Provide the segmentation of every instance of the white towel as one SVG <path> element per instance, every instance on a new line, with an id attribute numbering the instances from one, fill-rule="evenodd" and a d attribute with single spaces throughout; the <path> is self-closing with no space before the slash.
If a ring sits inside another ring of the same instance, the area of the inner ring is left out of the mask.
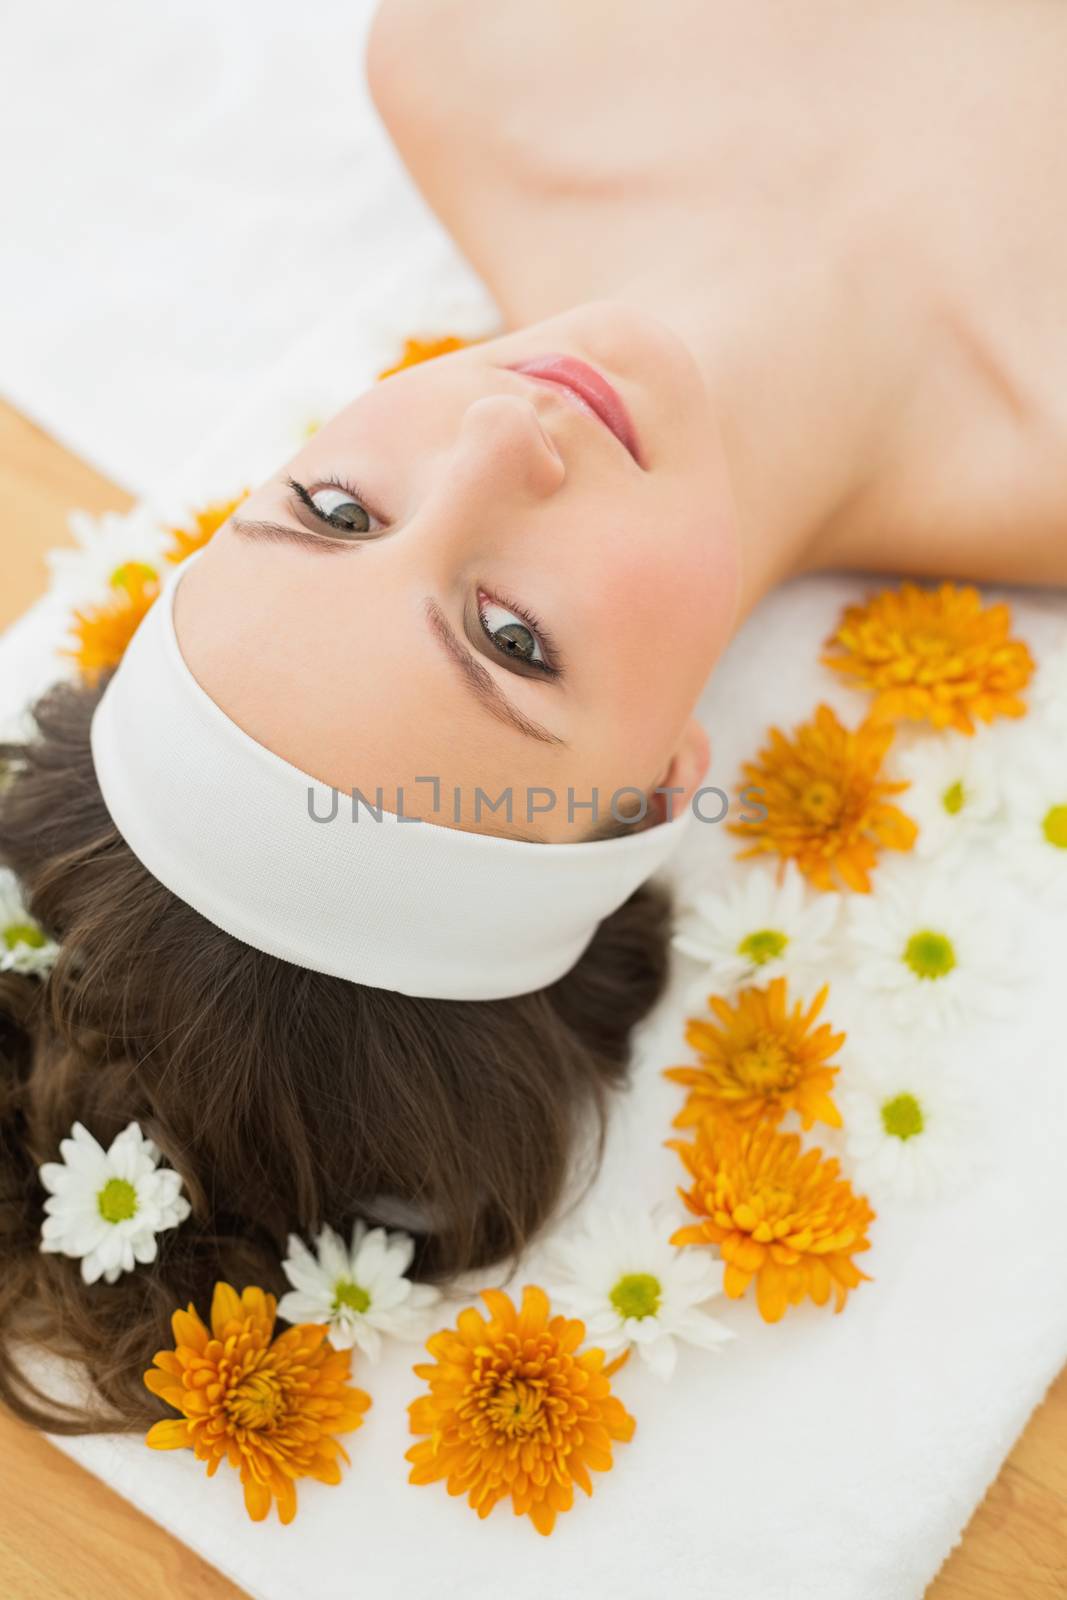
<path id="1" fill-rule="evenodd" d="M 840 1317 L 806 1304 L 769 1328 L 746 1299 L 721 1312 L 739 1337 L 718 1356 L 686 1349 L 668 1388 L 631 1363 L 614 1382 L 637 1421 L 635 1438 L 546 1542 L 502 1507 L 484 1524 L 441 1488 L 406 1484 L 406 1405 L 422 1388 L 410 1371 L 418 1352 L 393 1343 L 379 1368 L 359 1364 L 358 1379 L 374 1396 L 369 1421 L 353 1439 L 353 1466 L 338 1489 L 305 1484 L 295 1525 L 247 1523 L 236 1479 L 225 1470 L 210 1483 L 190 1454 L 152 1454 L 135 1438 L 56 1442 L 262 1600 L 312 1594 L 319 1600 L 353 1600 L 370 1586 L 386 1600 L 428 1592 L 447 1600 L 489 1590 L 506 1571 L 509 1600 L 538 1600 L 546 1593 L 640 1600 L 660 1591 L 685 1600 L 909 1600 L 921 1595 L 1067 1354 L 1067 1260 L 1062 1249 L 1067 1131 L 1061 1011 L 1063 919 L 1029 904 L 990 859 L 971 869 L 992 918 L 1014 924 L 1033 977 L 1009 1021 L 962 1026 L 948 1035 L 946 1051 L 968 1075 L 978 1115 L 979 1175 L 960 1197 L 924 1206 L 882 1204 L 863 1266 L 874 1278 L 855 1291 Z M 860 701 L 816 665 L 819 644 L 841 603 L 864 588 L 857 580 L 825 578 L 793 584 L 767 600 L 738 637 L 707 688 L 699 709 L 716 745 L 712 778 L 726 786 L 771 719 L 789 725 L 826 697 L 854 721 Z M 659 1069 L 688 1057 L 681 1035 L 688 969 L 682 970 L 640 1040 L 630 1091 L 615 1102 L 604 1169 L 579 1216 L 641 1195 L 650 1203 L 672 1195 L 682 1169 L 661 1143 L 680 1096 Z M 44 680 L 58 618 L 45 602 L 0 640 L 1 713 L 13 710 Z M 699 828 L 677 874 L 684 881 L 713 869 L 724 883 L 742 873 L 722 828 Z M 1044 655 L 1063 625 L 1055 609 L 1013 596 L 1019 630 Z M 864 998 L 851 976 L 833 971 L 829 1013 L 850 1027 L 863 1016 Z M 911 1049 L 908 1036 L 887 1028 L 881 1042 L 889 1051 Z"/>
<path id="2" fill-rule="evenodd" d="M 185 0 L 181 6 L 144 6 L 136 0 L 40 0 L 5 15 L 0 130 L 6 161 L 0 265 L 0 381 L 7 398 L 133 493 L 154 493 L 180 476 L 198 448 L 260 392 L 291 419 L 320 410 L 345 383 L 349 333 L 365 338 L 358 290 L 386 285 L 419 267 L 431 283 L 441 258 L 462 278 L 455 250 L 399 163 L 366 93 L 361 60 L 374 0 L 322 0 L 299 14 L 287 0 Z M 282 392 L 271 377 L 310 327 L 329 325 L 336 332 L 318 367 L 306 366 Z"/>
<path id="3" fill-rule="evenodd" d="M 503 1590 L 510 1600 L 587 1596 L 607 1600 L 913 1600 L 924 1592 L 1067 1353 L 1067 1258 L 1061 1244 L 1067 1189 L 1062 990 L 1063 917 L 1029 903 L 991 856 L 969 867 L 991 919 L 1012 924 L 1031 979 L 1010 1020 L 953 1029 L 945 1050 L 973 1086 L 981 1174 L 959 1197 L 926 1206 L 882 1205 L 862 1267 L 870 1273 L 839 1317 L 807 1304 L 767 1327 L 749 1298 L 720 1312 L 739 1337 L 717 1356 L 684 1349 L 672 1384 L 664 1387 L 633 1360 L 613 1382 L 638 1423 L 634 1438 L 546 1541 L 501 1505 L 484 1524 L 442 1488 L 407 1484 L 407 1404 L 423 1387 L 410 1371 L 418 1351 L 392 1343 L 379 1367 L 357 1362 L 357 1379 L 374 1397 L 341 1487 L 303 1484 L 296 1523 L 249 1524 L 233 1473 L 209 1481 L 190 1453 L 151 1453 L 135 1438 L 56 1442 L 260 1600 L 458 1597 Z M 301 413 L 339 406 L 397 349 L 403 331 L 490 331 L 493 309 L 378 146 L 372 179 L 325 141 L 360 123 L 356 45 L 346 95 L 337 39 L 351 36 L 353 0 L 301 17 L 279 5 L 183 10 L 174 17 L 113 3 L 22 9 L 9 66 L 46 49 L 52 89 L 46 110 L 13 72 L 13 108 L 56 166 L 47 201 L 28 191 L 6 209 L 22 298 L 0 297 L 16 400 L 119 479 L 155 494 L 208 495 L 258 480 L 296 446 Z M 872 587 L 859 579 L 828 577 L 793 583 L 765 601 L 731 646 L 699 704 L 715 748 L 711 781 L 728 786 L 771 722 L 791 726 L 825 698 L 855 723 L 865 704 L 817 664 L 820 644 L 843 602 Z M 681 1095 L 659 1070 L 685 1058 L 683 993 L 692 971 L 679 965 L 670 992 L 640 1036 L 631 1089 L 615 1101 L 604 1168 L 581 1213 L 626 1200 L 670 1198 L 682 1173 L 662 1143 Z M 46 600 L 0 639 L 0 717 L 14 710 L 53 676 L 63 613 Z M 746 871 L 721 827 L 696 828 L 676 873 L 734 880 Z M 1063 596 L 1012 595 L 1018 630 L 1043 658 L 1064 629 Z M 395 183 L 401 226 L 387 277 L 360 225 L 360 205 L 392 215 Z M 866 997 L 844 970 L 831 972 L 830 1015 L 852 1029 L 864 1023 Z M 278 279 L 247 303 L 238 276 L 244 244 L 251 265 L 277 249 Z M 345 242 L 304 257 L 285 227 L 327 227 L 333 217 Z M 323 50 L 313 98 L 284 83 Z M 135 149 L 123 104 L 135 68 L 142 78 Z M 179 125 L 169 65 L 177 50 L 189 101 Z M 182 151 L 179 171 L 160 159 L 159 124 Z M 910 1050 L 908 1035 L 885 1029 L 884 1049 Z M 310 132 L 289 107 L 321 111 Z M 132 206 L 130 185 L 145 185 L 144 209 Z M 221 231 L 195 238 L 209 212 Z M 271 126 L 266 90 L 285 127 Z M 323 164 L 307 191 L 308 162 Z"/>

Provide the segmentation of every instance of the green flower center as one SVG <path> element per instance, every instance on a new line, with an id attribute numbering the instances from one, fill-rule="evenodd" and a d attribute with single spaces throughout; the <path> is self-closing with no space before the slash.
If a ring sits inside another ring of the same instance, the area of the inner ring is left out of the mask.
<path id="1" fill-rule="evenodd" d="M 940 979 L 949 974 L 958 963 L 952 942 L 945 935 L 929 930 L 922 930 L 912 935 L 905 947 L 902 959 L 919 979 Z"/>
<path id="2" fill-rule="evenodd" d="M 120 564 L 110 575 L 109 584 L 116 589 L 129 589 L 138 578 L 145 582 L 154 581 L 157 577 L 157 572 L 153 567 L 143 562 L 132 560 Z"/>
<path id="3" fill-rule="evenodd" d="M 655 1276 L 645 1273 L 626 1274 L 614 1285 L 609 1297 L 612 1304 L 622 1317 L 641 1319 L 655 1315 L 659 1308 L 662 1291 L 661 1284 Z"/>
<path id="4" fill-rule="evenodd" d="M 371 1296 L 361 1285 L 349 1280 L 341 1280 L 335 1286 L 333 1310 L 337 1311 L 344 1307 L 361 1314 L 366 1312 L 371 1307 Z"/>
<path id="5" fill-rule="evenodd" d="M 941 797 L 943 809 L 950 815 L 957 815 L 963 808 L 966 802 L 966 793 L 961 780 L 956 780 L 945 789 Z"/>
<path id="6" fill-rule="evenodd" d="M 902 1093 L 882 1105 L 881 1110 L 882 1121 L 887 1134 L 902 1140 L 906 1140 L 921 1133 L 924 1127 L 924 1120 L 920 1104 L 914 1096 L 908 1093 Z"/>
<path id="7" fill-rule="evenodd" d="M 787 935 L 776 929 L 760 929 L 749 934 L 738 944 L 737 951 L 755 966 L 759 967 L 783 954 L 789 942 Z"/>
<path id="8" fill-rule="evenodd" d="M 102 1218 L 110 1224 L 117 1224 L 130 1219 L 136 1215 L 138 1208 L 136 1191 L 133 1185 L 126 1180 L 119 1178 L 110 1178 L 98 1193 L 97 1198 L 98 1209 Z"/>
<path id="9" fill-rule="evenodd" d="M 1067 803 L 1055 805 L 1049 809 L 1043 820 L 1042 826 L 1045 839 L 1050 844 L 1059 849 L 1067 849 Z"/>
<path id="10" fill-rule="evenodd" d="M 21 945 L 42 949 L 46 942 L 45 935 L 36 924 L 29 922 L 22 923 L 17 922 L 7 925 L 3 930 L 3 942 L 10 951 Z"/>

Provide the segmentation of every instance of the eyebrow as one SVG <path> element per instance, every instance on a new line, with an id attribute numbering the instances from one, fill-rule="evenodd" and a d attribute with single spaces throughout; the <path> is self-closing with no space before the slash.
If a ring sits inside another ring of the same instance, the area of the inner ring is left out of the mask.
<path id="1" fill-rule="evenodd" d="M 265 542 L 289 543 L 318 554 L 338 554 L 360 549 L 361 545 L 354 540 L 334 539 L 327 532 L 319 533 L 297 528 L 274 522 L 248 519 L 232 516 L 229 525 L 239 534 L 250 539 L 258 539 Z"/>
<path id="2" fill-rule="evenodd" d="M 504 695 L 489 672 L 457 637 L 447 619 L 431 597 L 425 604 L 425 610 L 431 629 L 450 657 L 456 664 L 473 692 L 494 716 L 528 736 L 543 742 L 566 747 L 567 742 L 538 723 L 528 718 Z"/>

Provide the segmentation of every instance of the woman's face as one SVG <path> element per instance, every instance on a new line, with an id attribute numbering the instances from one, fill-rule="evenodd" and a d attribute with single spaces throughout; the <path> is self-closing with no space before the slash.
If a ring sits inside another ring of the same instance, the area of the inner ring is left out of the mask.
<path id="1" fill-rule="evenodd" d="M 735 620 L 738 568 L 733 504 L 707 388 L 684 344 L 658 320 L 604 300 L 406 370 L 364 392 L 317 431 L 289 462 L 251 494 L 183 578 L 174 603 L 182 654 L 206 691 L 251 737 L 327 784 L 431 821 L 549 841 L 575 839 L 610 824 L 612 796 L 621 814 L 659 785 L 698 786 L 707 765 L 707 741 L 689 714 Z M 559 353 L 588 362 L 616 388 L 634 425 L 637 460 L 607 425 L 552 385 L 508 369 L 511 365 Z"/>

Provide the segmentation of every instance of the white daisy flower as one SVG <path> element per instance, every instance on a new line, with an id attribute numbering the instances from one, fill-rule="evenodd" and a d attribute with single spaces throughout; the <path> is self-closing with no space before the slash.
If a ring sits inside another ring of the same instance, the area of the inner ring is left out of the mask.
<path id="1" fill-rule="evenodd" d="M 1039 659 L 1032 689 L 1032 707 L 1038 718 L 1050 728 L 1061 733 L 1067 733 L 1067 630 L 1056 645 Z"/>
<path id="2" fill-rule="evenodd" d="M 959 1188 L 977 1166 L 976 1139 L 978 1120 L 963 1077 L 919 1052 L 902 1051 L 898 1061 L 875 1058 L 861 1067 L 850 1065 L 841 1072 L 837 1093 L 844 1121 L 844 1142 L 856 1184 L 875 1199 L 927 1200 Z"/>
<path id="3" fill-rule="evenodd" d="M 704 1005 L 707 993 L 729 993 L 738 987 L 757 982 L 762 985 L 781 975 L 801 985 L 812 980 L 830 958 L 830 938 L 839 914 L 840 896 L 833 894 L 811 894 L 793 863 L 789 863 L 780 883 L 774 870 L 754 866 L 738 881 L 718 893 L 700 892 L 678 917 L 672 940 L 674 947 L 702 964 L 702 972 L 686 996 L 691 1005 Z"/>
<path id="4" fill-rule="evenodd" d="M 157 576 L 164 564 L 164 553 L 167 543 L 165 519 L 157 511 L 142 502 L 125 513 L 108 512 L 95 516 L 83 511 L 72 511 L 67 520 L 76 545 L 72 548 L 53 548 L 45 553 L 51 575 L 50 592 L 59 594 L 72 608 L 103 603 L 128 581 L 131 571 L 140 569 L 143 575 Z"/>
<path id="5" fill-rule="evenodd" d="M 26 705 L 0 719 L 0 742 L 11 743 L 27 743 L 35 738 L 38 730 L 29 706 Z"/>
<path id="6" fill-rule="evenodd" d="M 293 1289 L 279 1300 L 278 1315 L 292 1324 L 309 1322 L 329 1325 L 329 1341 L 336 1349 L 349 1349 L 356 1345 L 374 1362 L 379 1358 L 382 1334 L 419 1341 L 425 1333 L 423 1312 L 441 1298 L 435 1287 L 414 1282 L 405 1276 L 414 1254 L 414 1241 L 407 1233 L 369 1227 L 362 1219 L 355 1222 L 349 1248 L 335 1231 L 326 1225 L 319 1233 L 314 1255 L 297 1235 L 290 1235 L 283 1270 Z"/>
<path id="7" fill-rule="evenodd" d="M 1056 903 L 1067 901 L 1067 746 L 1057 740 L 1039 749 L 1030 749 L 1021 762 L 1013 767 L 1006 780 L 1008 822 L 999 839 L 1000 849 L 1012 876 L 1027 890 Z"/>
<path id="8" fill-rule="evenodd" d="M 924 876 L 924 869 L 914 864 L 880 867 L 872 896 L 853 896 L 839 948 L 862 986 L 884 996 L 892 1020 L 902 1024 L 948 1026 L 974 1015 L 1003 1016 L 1011 1004 L 1011 986 L 1019 977 L 1018 960 L 1007 943 L 1008 929 L 1002 912 L 991 917 L 988 907 L 967 894 L 957 882 Z"/>
<path id="9" fill-rule="evenodd" d="M 46 1202 L 39 1249 L 81 1259 L 81 1276 L 88 1285 L 102 1278 L 113 1284 L 121 1274 L 157 1258 L 157 1234 L 178 1226 L 190 1214 L 189 1202 L 181 1195 L 182 1179 L 175 1169 L 160 1166 L 161 1154 L 154 1142 L 144 1137 L 138 1123 L 130 1122 L 105 1151 L 80 1122 L 60 1144 L 61 1163 L 46 1163 L 39 1168 L 40 1180 L 51 1196 Z"/>
<path id="10" fill-rule="evenodd" d="M 280 403 L 276 418 L 280 445 L 295 454 L 347 403 L 351 392 L 351 379 L 344 393 L 340 392 L 337 381 L 318 382 L 314 378 L 299 387 L 292 387 Z"/>
<path id="11" fill-rule="evenodd" d="M 550 1242 L 545 1248 L 546 1286 L 560 1310 L 585 1322 L 588 1340 L 610 1355 L 635 1346 L 651 1371 L 664 1381 L 673 1375 L 677 1358 L 676 1341 L 681 1340 L 706 1349 L 716 1349 L 734 1337 L 734 1332 L 700 1308 L 723 1290 L 724 1263 L 707 1251 L 676 1248 L 668 1242 L 676 1219 L 662 1207 L 610 1213 L 582 1232 Z"/>
<path id="12" fill-rule="evenodd" d="M 911 785 L 899 803 L 919 825 L 916 853 L 925 858 L 944 852 L 952 857 L 969 843 L 989 835 L 989 825 L 1001 810 L 1002 796 L 997 766 L 987 740 L 951 733 L 918 740 L 898 754 L 895 764 Z"/>
<path id="13" fill-rule="evenodd" d="M 31 918 L 24 905 L 16 876 L 10 869 L 0 867 L 0 972 L 10 971 L 28 975 L 45 976 L 51 969 L 59 953 L 59 946 L 47 937 L 37 922 Z"/>

